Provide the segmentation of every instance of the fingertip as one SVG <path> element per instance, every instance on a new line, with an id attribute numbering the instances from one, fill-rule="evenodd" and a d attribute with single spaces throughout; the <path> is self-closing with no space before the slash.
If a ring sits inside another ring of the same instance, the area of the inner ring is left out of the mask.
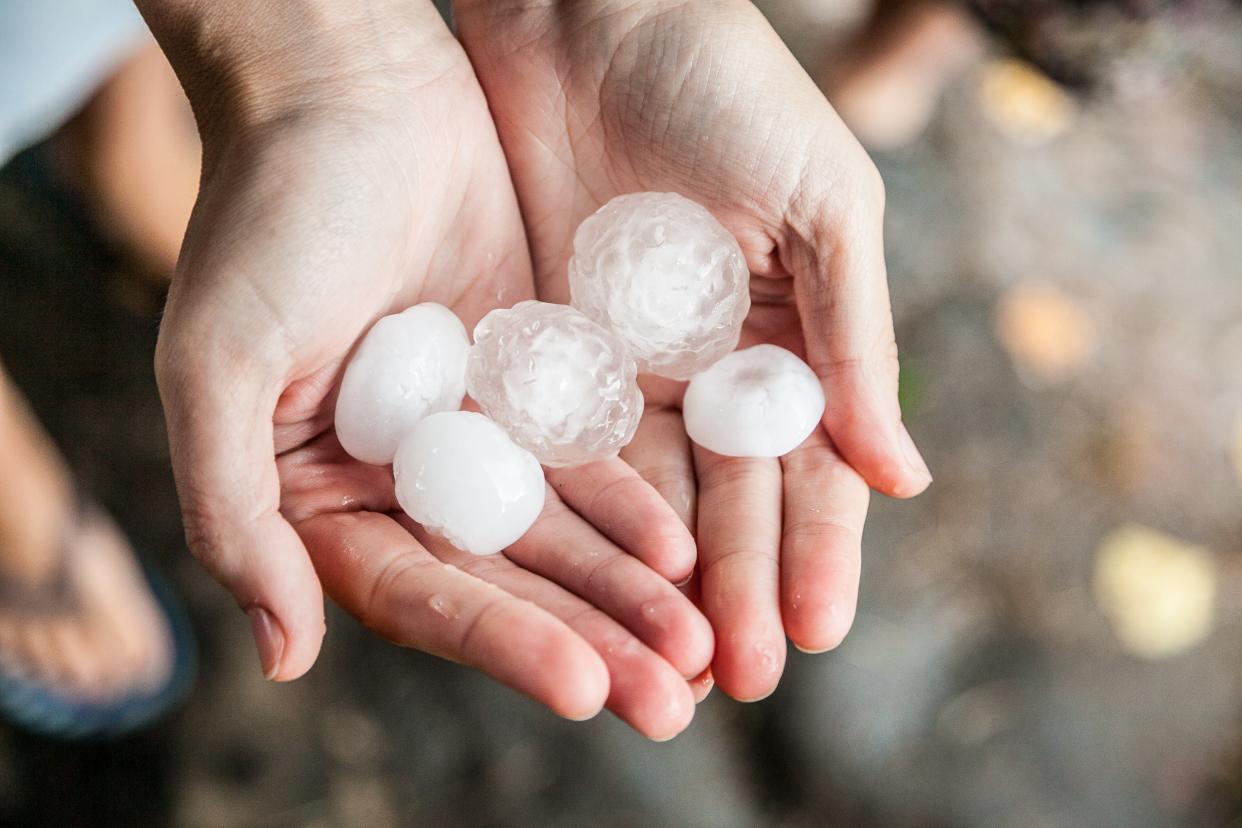
<path id="1" fill-rule="evenodd" d="M 876 487 L 882 493 L 897 499 L 911 499 L 923 493 L 933 482 L 930 476 L 904 475 L 883 488 Z"/>
<path id="2" fill-rule="evenodd" d="M 679 592 L 672 595 L 646 602 L 642 609 L 644 619 L 650 626 L 654 634 L 648 644 L 659 653 L 684 677 L 697 675 L 710 665 L 715 645 L 714 632 L 706 617 L 683 596 Z"/>
<path id="3" fill-rule="evenodd" d="M 787 635 L 795 647 L 803 653 L 818 654 L 833 650 L 841 645 L 852 627 L 855 616 L 855 606 L 844 602 L 824 601 L 800 605 L 795 609 L 787 607 L 784 612 Z"/>
<path id="4" fill-rule="evenodd" d="M 786 651 L 783 632 L 776 635 L 757 636 L 751 641 L 732 648 L 722 648 L 712 666 L 712 671 L 721 690 L 736 701 L 749 703 L 759 701 L 771 695 L 779 683 L 786 662 Z"/>
<path id="5" fill-rule="evenodd" d="M 274 660 L 266 656 L 270 651 L 256 632 L 256 646 L 259 651 L 260 665 L 266 679 L 276 682 L 286 682 L 295 680 L 306 674 L 314 664 L 321 649 L 326 630 L 322 611 L 315 622 L 302 624 L 296 627 L 272 621 L 277 630 L 278 644 L 277 656 Z M 252 628 L 255 623 L 252 616 Z"/>
<path id="6" fill-rule="evenodd" d="M 710 694 L 714 686 L 715 682 L 710 666 L 697 676 L 689 680 L 688 684 L 695 700 L 696 704 L 702 703 Z"/>
<path id="7" fill-rule="evenodd" d="M 689 529 L 678 519 L 666 524 L 654 541 L 654 554 L 649 556 L 648 564 L 659 574 L 675 586 L 686 583 L 692 575 L 697 561 L 697 546 Z"/>
<path id="8" fill-rule="evenodd" d="M 681 666 L 683 675 L 689 676 L 708 671 L 710 677 L 710 667 L 715 651 L 715 636 L 714 631 L 710 623 L 702 613 L 697 611 L 692 615 L 691 628 L 687 634 L 687 654 Z"/>
<path id="9" fill-rule="evenodd" d="M 528 615 L 522 611 L 523 602 L 506 600 L 503 609 L 494 613 L 489 620 L 477 625 L 479 643 L 472 655 L 468 654 L 465 663 L 483 670 L 496 679 L 547 707 L 558 716 L 573 721 L 585 721 L 599 714 L 611 695 L 611 679 L 604 659 L 588 642 L 557 618 L 541 609 Z"/>
<path id="10" fill-rule="evenodd" d="M 631 722 L 643 735 L 651 741 L 659 743 L 669 741 L 684 731 L 692 722 L 696 709 L 696 701 L 690 687 L 683 681 L 679 681 L 680 686 L 675 684 L 667 688 L 666 701 L 664 705 L 649 709 L 641 719 Z"/>
<path id="11" fill-rule="evenodd" d="M 266 679 L 279 682 L 292 681 L 307 673 L 318 657 L 326 631 L 322 587 L 305 549 L 295 531 L 278 516 L 272 516 L 255 527 L 254 545 L 264 549 L 264 555 L 243 555 L 246 565 L 236 570 L 229 586 L 249 619 L 261 670 Z"/>
<path id="12" fill-rule="evenodd" d="M 929 487 L 932 481 L 930 472 L 920 456 L 917 462 L 911 461 L 900 437 L 885 439 L 876 435 L 871 427 L 858 431 L 829 426 L 829 434 L 844 458 L 863 478 L 871 488 L 882 494 L 899 499 L 907 499 L 919 495 Z M 899 432 L 909 438 L 903 426 L 897 425 Z M 911 450 L 918 456 L 911 441 Z"/>
<path id="13" fill-rule="evenodd" d="M 560 666 L 550 666 L 548 674 L 564 676 L 564 680 L 558 681 L 558 686 L 548 688 L 548 696 L 543 700 L 554 713 L 568 720 L 578 722 L 590 720 L 603 710 L 610 693 L 610 681 L 607 668 L 602 658 L 584 640 L 579 639 L 561 648 Z"/>

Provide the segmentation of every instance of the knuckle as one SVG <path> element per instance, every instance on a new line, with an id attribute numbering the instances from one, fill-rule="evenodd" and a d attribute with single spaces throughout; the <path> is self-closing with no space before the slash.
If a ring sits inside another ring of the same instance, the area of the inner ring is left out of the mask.
<path id="1" fill-rule="evenodd" d="M 455 649 L 468 664 L 480 664 L 484 659 L 487 648 L 485 643 L 494 629 L 505 629 L 509 624 L 509 603 L 502 598 L 497 597 L 480 607 L 463 627 Z"/>
<path id="2" fill-rule="evenodd" d="M 186 498 L 182 508 L 182 514 L 184 533 L 187 546 L 193 558 L 211 575 L 226 586 L 230 586 L 229 568 L 226 564 L 226 548 L 223 539 L 218 531 L 210 509 L 204 506 L 201 501 L 195 498 Z"/>

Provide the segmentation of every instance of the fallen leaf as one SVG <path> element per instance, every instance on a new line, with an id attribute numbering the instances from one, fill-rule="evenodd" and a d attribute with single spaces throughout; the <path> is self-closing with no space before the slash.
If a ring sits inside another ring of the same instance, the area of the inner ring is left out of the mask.
<path id="1" fill-rule="evenodd" d="M 1145 526 L 1131 524 L 1117 528 L 1103 539 L 1096 554 L 1093 588 L 1096 603 L 1108 619 L 1122 647 L 1131 654 L 1144 659 L 1156 660 L 1173 656 L 1203 642 L 1212 630 L 1217 587 L 1216 567 L 1210 551 Z"/>
<path id="2" fill-rule="evenodd" d="M 1026 62 L 1010 58 L 992 60 L 984 68 L 980 79 L 979 92 L 983 111 L 990 121 L 1008 136 L 1027 143 L 1036 144 L 1048 141 L 1062 134 L 1070 127 L 1077 110 L 1074 100 L 1063 89 L 1041 72 Z"/>
<path id="3" fill-rule="evenodd" d="M 1049 285 L 1038 283 L 1022 283 L 1009 290 L 997 307 L 996 330 L 997 338 L 1021 370 L 1041 380 L 1056 381 L 1064 379 L 1080 366 L 1090 352 L 1093 338 L 1093 326 L 1086 312 L 1064 294 Z"/>

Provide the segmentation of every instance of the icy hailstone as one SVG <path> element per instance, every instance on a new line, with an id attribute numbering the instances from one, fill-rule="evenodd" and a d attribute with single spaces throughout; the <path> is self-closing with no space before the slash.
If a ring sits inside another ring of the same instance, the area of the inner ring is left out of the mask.
<path id="1" fill-rule="evenodd" d="M 465 373 L 469 342 L 462 322 L 445 306 L 426 302 L 378 320 L 364 338 L 345 371 L 335 413 L 336 432 L 345 451 L 362 462 L 383 465 L 391 462 L 401 439 L 418 422 L 430 414 L 458 409 L 465 394 Z"/>
<path id="2" fill-rule="evenodd" d="M 445 538 L 456 548 L 477 555 L 493 554 L 516 542 L 535 521 L 544 504 L 545 484 L 542 469 L 533 455 L 514 444 L 501 428 L 481 414 L 461 411 L 434 414 L 419 422 L 402 441 L 393 461 L 397 500 L 407 514 L 431 532 Z"/>
<path id="3" fill-rule="evenodd" d="M 683 380 L 705 369 L 737 346 L 740 328 L 750 306 L 748 267 L 737 241 L 705 208 L 679 195 L 668 193 L 637 193 L 615 197 L 580 225 L 575 235 L 569 275 L 573 306 L 622 338 L 642 370 Z"/>
<path id="4" fill-rule="evenodd" d="M 541 463 L 554 467 L 574 466 L 615 456 L 633 437 L 643 410 L 643 399 L 636 382 L 637 367 L 618 338 L 570 306 L 526 300 L 509 309 L 493 310 L 482 319 L 474 331 L 475 344 L 469 356 L 467 379 L 468 392 L 491 418 L 503 427 L 517 444 L 533 453 Z"/>
<path id="5" fill-rule="evenodd" d="M 694 442 L 718 454 L 742 457 L 780 457 L 800 445 L 819 424 L 825 408 L 825 400 L 820 382 L 812 370 L 792 352 L 773 345 L 764 344 L 734 352 L 691 380 L 684 398 L 683 411 L 687 433 Z"/>

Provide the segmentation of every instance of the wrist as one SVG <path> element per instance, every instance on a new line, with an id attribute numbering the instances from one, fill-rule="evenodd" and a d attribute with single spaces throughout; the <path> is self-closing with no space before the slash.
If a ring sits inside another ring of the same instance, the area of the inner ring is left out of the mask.
<path id="1" fill-rule="evenodd" d="M 206 141 L 216 129 L 233 130 L 331 106 L 381 110 L 409 94 L 412 82 L 442 73 L 452 59 L 455 42 L 429 0 L 302 0 L 274 3 L 256 0 L 136 0 L 139 7 L 182 82 Z"/>

